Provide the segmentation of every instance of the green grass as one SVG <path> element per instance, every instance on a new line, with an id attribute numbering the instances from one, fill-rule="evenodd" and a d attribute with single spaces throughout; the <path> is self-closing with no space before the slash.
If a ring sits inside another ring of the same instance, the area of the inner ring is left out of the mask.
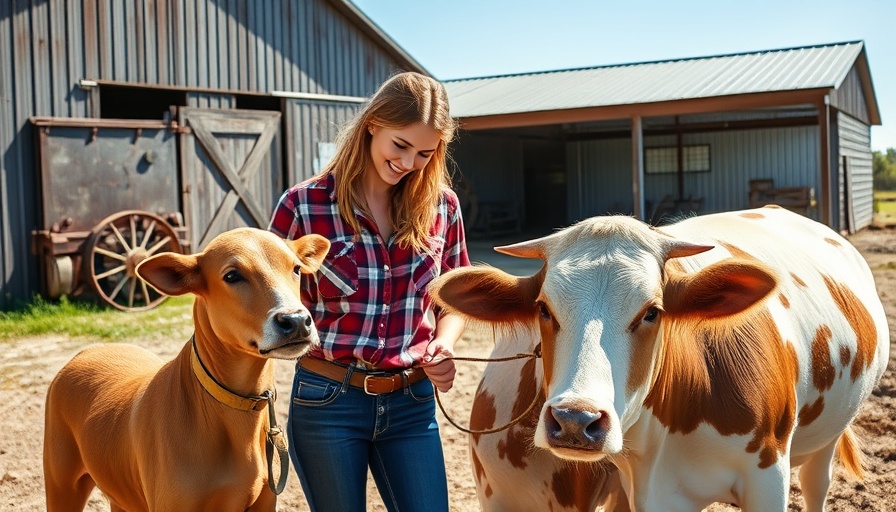
<path id="1" fill-rule="evenodd" d="M 873 208 L 874 214 L 877 219 L 891 221 L 896 219 L 896 191 L 874 191 Z"/>
<path id="2" fill-rule="evenodd" d="M 21 309 L 7 312 L 0 311 L 0 341 L 19 337 L 58 334 L 93 337 L 113 342 L 120 339 L 139 338 L 157 339 L 192 331 L 192 295 L 170 298 L 157 307 L 144 312 L 125 312 L 84 302 L 68 300 L 65 296 L 56 302 L 49 302 L 39 297 Z"/>

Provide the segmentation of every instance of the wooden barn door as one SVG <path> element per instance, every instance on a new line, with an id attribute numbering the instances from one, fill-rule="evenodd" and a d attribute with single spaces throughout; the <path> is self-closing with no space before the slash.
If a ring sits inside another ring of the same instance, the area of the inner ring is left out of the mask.
<path id="1" fill-rule="evenodd" d="M 180 146 L 185 221 L 191 233 L 192 252 L 201 251 L 216 234 L 239 227 L 267 227 L 274 204 L 283 191 L 281 143 L 280 138 L 280 113 L 269 111 L 180 108 L 179 121 L 182 128 Z"/>

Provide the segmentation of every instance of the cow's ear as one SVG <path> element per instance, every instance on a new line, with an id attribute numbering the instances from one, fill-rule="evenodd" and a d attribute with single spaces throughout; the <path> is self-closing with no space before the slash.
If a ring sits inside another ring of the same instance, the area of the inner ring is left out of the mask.
<path id="1" fill-rule="evenodd" d="M 531 320 L 536 313 L 536 301 L 543 283 L 545 274 L 544 268 L 536 275 L 525 277 L 513 276 L 493 267 L 481 266 L 473 266 L 455 269 L 444 274 L 432 282 L 428 289 L 435 305 L 468 318 L 492 323 L 509 324 Z"/>
<path id="2" fill-rule="evenodd" d="M 744 260 L 728 259 L 713 264 L 693 274 L 672 274 L 664 287 L 663 298 L 663 306 L 667 314 L 675 316 L 721 317 L 736 314 L 744 311 L 765 298 L 777 286 L 777 281 L 772 270 L 760 263 Z"/>
<path id="3" fill-rule="evenodd" d="M 138 276 L 163 294 L 174 296 L 200 292 L 204 282 L 199 270 L 198 259 L 196 255 L 183 255 L 170 252 L 166 252 L 149 257 L 140 263 L 135 269 Z"/>

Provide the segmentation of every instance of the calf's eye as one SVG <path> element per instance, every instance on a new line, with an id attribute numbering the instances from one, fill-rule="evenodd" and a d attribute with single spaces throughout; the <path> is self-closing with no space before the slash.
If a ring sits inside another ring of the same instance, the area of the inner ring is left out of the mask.
<path id="1" fill-rule="evenodd" d="M 656 307 L 649 307 L 645 313 L 643 319 L 646 322 L 653 323 L 658 320 L 659 316 L 659 309 Z"/>
<path id="2" fill-rule="evenodd" d="M 223 280 L 227 283 L 231 284 L 239 282 L 244 280 L 243 276 L 239 272 L 235 270 L 230 270 L 224 275 Z"/>

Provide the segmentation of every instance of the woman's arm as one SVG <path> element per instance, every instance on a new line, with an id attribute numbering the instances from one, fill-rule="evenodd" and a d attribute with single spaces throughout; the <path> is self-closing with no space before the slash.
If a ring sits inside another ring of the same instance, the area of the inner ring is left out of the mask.
<path id="1" fill-rule="evenodd" d="M 453 350 L 455 342 L 461 337 L 465 327 L 465 322 L 459 315 L 448 313 L 437 318 L 435 335 L 427 347 L 422 366 L 435 387 L 442 392 L 446 392 L 452 388 L 456 372 L 454 360 L 449 358 L 454 356 Z"/>

